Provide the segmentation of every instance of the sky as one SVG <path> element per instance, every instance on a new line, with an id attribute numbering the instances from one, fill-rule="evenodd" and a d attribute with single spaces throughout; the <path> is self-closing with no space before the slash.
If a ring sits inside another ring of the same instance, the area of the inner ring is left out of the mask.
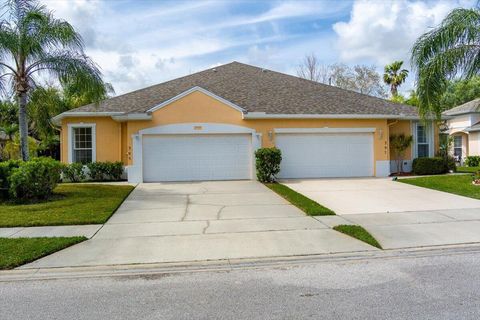
<path id="1" fill-rule="evenodd" d="M 412 0 L 384 1 L 380 0 L 328 1 L 257 1 L 211 0 L 199 1 L 95 0 L 40 0 L 57 17 L 69 21 L 83 37 L 87 53 L 99 66 L 106 81 L 112 84 L 117 95 L 233 61 L 237 61 L 295 75 L 299 64 L 306 54 L 315 54 L 323 64 L 344 63 L 350 65 L 360 64 L 375 65 L 381 73 L 384 65 L 396 60 L 403 60 L 409 70 L 409 52 L 415 40 L 421 35 L 439 24 L 449 11 L 457 7 L 471 7 L 475 0 L 420 1 Z M 404 94 L 413 88 L 415 75 L 411 74 L 401 90 Z"/>

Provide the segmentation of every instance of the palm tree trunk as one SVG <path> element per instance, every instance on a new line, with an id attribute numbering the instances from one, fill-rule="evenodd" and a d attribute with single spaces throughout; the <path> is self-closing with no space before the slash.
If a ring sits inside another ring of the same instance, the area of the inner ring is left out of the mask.
<path id="1" fill-rule="evenodd" d="M 27 96 L 26 92 L 19 92 L 17 96 L 17 100 L 19 113 L 19 122 L 20 144 L 20 148 L 22 160 L 27 161 L 29 160 L 28 131 L 28 122 L 26 109 L 27 101 Z"/>
<path id="2" fill-rule="evenodd" d="M 398 90 L 396 85 L 392 85 L 391 88 L 391 93 L 393 97 L 397 96 L 398 94 Z"/>

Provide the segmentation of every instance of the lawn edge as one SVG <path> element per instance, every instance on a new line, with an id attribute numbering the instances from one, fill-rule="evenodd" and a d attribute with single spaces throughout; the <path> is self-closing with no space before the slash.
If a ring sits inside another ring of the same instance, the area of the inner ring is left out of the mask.
<path id="1" fill-rule="evenodd" d="M 328 216 L 337 215 L 334 211 L 324 206 L 313 200 L 298 192 L 283 184 L 276 182 L 272 183 L 264 183 L 265 186 L 283 198 L 309 216 Z M 281 186 L 297 196 L 306 200 L 317 206 L 322 210 L 318 213 L 309 213 L 305 209 L 290 200 L 286 194 L 283 193 L 279 190 L 272 188 L 275 184 Z"/>
<path id="2" fill-rule="evenodd" d="M 337 225 L 331 228 L 336 231 L 344 234 L 377 248 L 383 250 L 382 246 L 380 244 L 376 238 L 371 235 L 366 229 L 359 225 L 341 224 L 342 225 Z M 364 235 L 368 238 L 372 238 L 368 241 L 357 236 L 357 234 L 351 230 L 349 229 L 353 228 L 357 228 L 357 231 L 360 231 L 364 233 Z"/>
<path id="3" fill-rule="evenodd" d="M 38 237 L 28 238 L 24 237 L 20 238 L 12 238 L 0 237 L 0 239 L 18 240 L 19 239 L 53 239 L 72 240 L 71 242 L 67 242 L 51 251 L 46 252 L 30 259 L 27 259 L 16 265 L 10 266 L 4 268 L 0 266 L 0 270 L 11 270 L 23 265 L 30 263 L 37 260 L 48 256 L 72 246 L 88 240 L 88 238 L 84 236 L 74 236 L 70 237 Z"/>

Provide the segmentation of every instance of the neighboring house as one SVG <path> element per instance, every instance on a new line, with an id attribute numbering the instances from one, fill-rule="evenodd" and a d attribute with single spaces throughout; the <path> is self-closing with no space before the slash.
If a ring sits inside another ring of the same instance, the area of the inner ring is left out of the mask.
<path id="1" fill-rule="evenodd" d="M 447 122 L 449 131 L 448 132 L 453 138 L 453 154 L 462 164 L 466 156 L 476 155 L 480 155 L 480 98 L 479 98 L 459 106 L 443 112 L 442 116 L 448 119 Z"/>
<path id="2" fill-rule="evenodd" d="M 90 104 L 58 115 L 53 119 L 61 128 L 61 158 L 63 162 L 122 161 L 125 165 L 130 182 L 248 179 L 255 179 L 254 152 L 257 148 L 276 146 L 282 150 L 281 178 L 389 176 L 391 166 L 395 168 L 389 147 L 389 134 L 394 133 L 414 134 L 415 143 L 406 155 L 407 169 L 416 156 L 433 156 L 438 142 L 436 130 L 432 124 L 425 125 L 420 121 L 416 110 L 412 107 L 240 63 L 234 62 L 105 100 L 100 105 Z"/>

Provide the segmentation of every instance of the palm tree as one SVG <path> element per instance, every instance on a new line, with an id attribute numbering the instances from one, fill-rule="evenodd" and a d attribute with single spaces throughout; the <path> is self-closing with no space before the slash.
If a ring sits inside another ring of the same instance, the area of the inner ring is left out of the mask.
<path id="1" fill-rule="evenodd" d="M 408 75 L 409 71 L 405 69 L 401 69 L 404 61 L 395 61 L 390 64 L 385 66 L 384 71 L 383 79 L 386 84 L 390 86 L 390 90 L 393 98 L 398 95 L 398 87 L 405 82 Z"/>
<path id="2" fill-rule="evenodd" d="M 469 9 L 460 8 L 452 10 L 439 26 L 421 36 L 414 44 L 411 57 L 412 65 L 416 69 L 417 92 L 419 100 L 419 113 L 424 117 L 429 114 L 434 114 L 439 118 L 442 110 L 439 101 L 447 86 L 450 79 L 457 77 L 468 79 L 479 74 L 480 68 L 480 11 L 478 7 Z"/>
<path id="3" fill-rule="evenodd" d="M 84 91 L 91 92 L 100 97 L 105 94 L 105 87 L 98 67 L 85 55 L 83 41 L 81 37 L 68 22 L 54 18 L 51 12 L 34 0 L 9 0 L 4 7 L 4 18 L 0 23 L 0 80 L 10 79 L 17 102 L 19 113 L 19 123 L 21 154 L 22 160 L 28 160 L 29 156 L 28 147 L 28 123 L 26 109 L 29 94 L 35 86 L 39 76 L 50 76 L 56 78 L 62 83 L 74 83 Z M 1 81 L 2 89 L 7 89 Z"/>

